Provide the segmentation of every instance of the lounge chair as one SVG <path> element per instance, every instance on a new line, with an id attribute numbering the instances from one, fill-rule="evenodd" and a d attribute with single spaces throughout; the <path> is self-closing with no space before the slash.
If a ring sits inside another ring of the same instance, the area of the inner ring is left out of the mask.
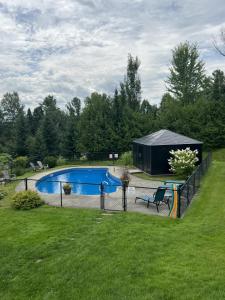
<path id="1" fill-rule="evenodd" d="M 147 206 L 148 208 L 150 203 L 151 203 L 156 205 L 157 211 L 158 212 L 159 212 L 159 208 L 160 202 L 163 202 L 165 193 L 166 192 L 166 188 L 164 187 L 158 187 L 158 188 L 154 195 L 153 196 L 149 195 L 140 196 L 135 198 L 135 204 L 138 199 L 145 201 L 146 203 L 147 201 Z"/>
<path id="2" fill-rule="evenodd" d="M 164 185 L 175 184 L 182 186 L 185 182 L 184 180 L 166 180 L 165 182 L 164 180 Z"/>
<path id="3" fill-rule="evenodd" d="M 44 165 L 43 164 L 41 161 L 37 161 L 37 166 L 38 164 L 39 169 L 47 169 L 48 168 L 48 164 Z"/>
<path id="4" fill-rule="evenodd" d="M 1 178 L 1 182 L 6 183 L 4 182 L 8 182 L 14 179 L 16 179 L 16 175 L 14 174 L 9 174 L 9 171 L 7 170 L 3 170 L 2 172 L 3 178 Z"/>
<path id="5" fill-rule="evenodd" d="M 38 169 L 37 165 L 36 167 L 34 163 L 30 162 L 30 167 L 31 167 L 33 171 L 37 171 Z"/>

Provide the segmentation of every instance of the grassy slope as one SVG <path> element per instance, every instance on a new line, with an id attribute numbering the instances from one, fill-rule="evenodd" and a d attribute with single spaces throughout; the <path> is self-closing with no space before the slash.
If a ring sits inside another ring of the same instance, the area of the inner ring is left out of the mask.
<path id="1" fill-rule="evenodd" d="M 201 191 L 183 220 L 173 220 L 139 214 L 125 213 L 106 215 L 94 210 L 85 210 L 45 207 L 27 212 L 19 212 L 11 210 L 5 203 L 0 210 L 0 299 L 96 299 L 147 299 L 225 299 L 225 237 L 225 187 L 224 183 L 225 173 L 225 162 L 214 162 L 210 171 L 204 180 Z"/>

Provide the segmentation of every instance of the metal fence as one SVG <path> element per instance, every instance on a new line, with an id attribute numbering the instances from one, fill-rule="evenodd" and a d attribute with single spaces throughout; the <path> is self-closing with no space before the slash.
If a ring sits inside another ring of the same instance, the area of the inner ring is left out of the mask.
<path id="1" fill-rule="evenodd" d="M 161 181 L 150 181 L 148 186 L 142 186 L 110 185 L 103 182 L 101 183 L 86 183 L 62 181 L 45 180 L 47 178 L 39 179 L 26 178 L 10 180 L 13 181 L 21 181 L 17 187 L 17 191 L 26 190 L 36 190 L 36 183 L 40 184 L 43 180 L 50 188 L 41 190 L 43 198 L 47 204 L 56 206 L 65 207 L 95 208 L 97 209 L 117 211 L 126 211 L 143 212 L 149 214 L 155 214 L 165 216 L 171 216 L 171 209 L 173 209 L 173 217 L 181 218 L 190 204 L 194 196 L 199 189 L 201 180 L 211 163 L 212 157 L 210 152 L 203 160 L 186 182 L 181 185 L 175 184 L 171 187 L 171 185 L 167 187 L 164 199 L 158 203 L 146 201 L 146 197 L 152 198 L 159 188 L 165 184 Z M 72 189 L 71 194 L 66 195 L 63 188 L 65 183 L 69 183 Z M 177 193 L 177 200 L 176 207 L 174 210 L 174 194 Z M 85 188 L 87 188 L 92 192 L 85 195 Z M 53 189 L 51 193 L 51 188 Z"/>
<path id="2" fill-rule="evenodd" d="M 17 187 L 17 191 L 28 190 L 37 190 L 36 183 L 41 184 L 42 180 L 48 187 L 46 190 L 42 189 L 41 192 L 43 198 L 47 204 L 56 206 L 65 207 L 93 208 L 114 211 L 126 211 L 143 212 L 149 214 L 157 214 L 164 216 L 169 216 L 170 208 L 169 198 L 165 196 L 165 199 L 159 203 L 159 207 L 154 204 L 156 203 L 149 203 L 145 201 L 146 197 L 153 197 L 157 190 L 163 183 L 159 181 L 149 182 L 149 186 L 137 186 L 115 185 L 103 183 L 98 184 L 92 183 L 84 183 L 76 182 L 60 181 L 41 179 L 23 178 L 25 179 L 15 179 L 21 181 Z M 65 183 L 69 183 L 72 189 L 71 194 L 67 195 L 65 193 L 63 187 Z M 85 195 L 84 188 L 91 190 L 91 194 Z M 168 186 L 167 193 L 172 189 Z"/>
<path id="3" fill-rule="evenodd" d="M 178 218 L 182 217 L 182 216 L 192 201 L 193 198 L 197 192 L 199 190 L 202 178 L 204 176 L 208 169 L 211 163 L 212 159 L 212 154 L 208 153 L 206 157 L 203 159 L 201 163 L 195 170 L 187 180 L 181 187 L 179 193 L 177 216 Z"/>

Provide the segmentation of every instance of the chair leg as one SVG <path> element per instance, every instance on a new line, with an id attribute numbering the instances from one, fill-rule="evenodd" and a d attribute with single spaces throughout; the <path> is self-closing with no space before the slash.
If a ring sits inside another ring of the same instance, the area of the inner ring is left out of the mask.
<path id="1" fill-rule="evenodd" d="M 157 202 L 156 205 L 157 211 L 159 214 L 159 207 L 158 209 L 159 204 Z"/>
<path id="2" fill-rule="evenodd" d="M 169 199 L 167 200 L 168 208 L 170 211 L 170 206 Z"/>

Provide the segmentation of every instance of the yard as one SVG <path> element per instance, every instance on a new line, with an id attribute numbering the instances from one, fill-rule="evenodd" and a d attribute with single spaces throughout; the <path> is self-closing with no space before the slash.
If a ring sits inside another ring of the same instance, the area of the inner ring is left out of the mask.
<path id="1" fill-rule="evenodd" d="M 105 299 L 109 300 L 114 299 L 163 299 L 225 299 L 225 187 L 224 183 L 225 173 L 225 161 L 215 160 L 204 180 L 199 194 L 182 220 L 177 220 L 134 213 L 103 213 L 98 210 L 90 210 L 44 207 L 26 212 L 15 211 L 8 207 L 10 195 L 7 199 L 1 202 L 0 213 L 0 300 L 33 299 Z"/>

